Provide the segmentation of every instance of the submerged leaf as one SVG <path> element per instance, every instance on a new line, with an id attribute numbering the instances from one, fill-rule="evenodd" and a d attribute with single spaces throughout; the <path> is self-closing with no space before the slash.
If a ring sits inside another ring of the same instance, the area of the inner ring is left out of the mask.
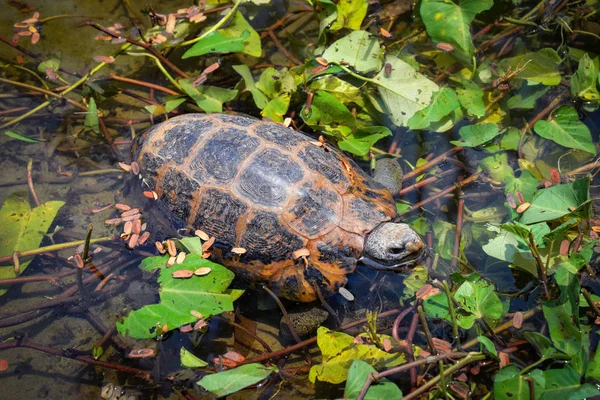
<path id="1" fill-rule="evenodd" d="M 579 116 L 576 110 L 572 106 L 564 105 L 556 109 L 548 120 L 543 120 L 539 121 L 534 125 L 534 129 L 537 134 L 547 139 L 549 139 L 563 146 L 570 148 L 579 149 L 595 155 L 596 153 L 596 148 L 593 142 L 589 128 L 584 123 L 579 120 Z"/>
<path id="2" fill-rule="evenodd" d="M 217 31 L 216 31 L 196 43 L 182 55 L 182 59 L 186 59 L 192 57 L 196 57 L 211 53 L 221 53 L 240 52 L 244 50 L 244 41 L 250 36 L 250 32 L 244 31 L 238 38 L 227 38 Z"/>
<path id="3" fill-rule="evenodd" d="M 31 138 L 23 135 L 11 130 L 6 130 L 4 133 L 6 136 L 22 141 L 30 143 L 36 143 L 40 142 L 40 140 Z"/>
<path id="4" fill-rule="evenodd" d="M 357 30 L 360 29 L 362 22 L 366 15 L 369 2 L 366 0 L 341 0 L 336 4 L 337 8 L 337 20 L 328 28 L 332 31 L 337 31 L 341 29 L 346 28 L 353 30 Z"/>
<path id="5" fill-rule="evenodd" d="M 202 360 L 184 348 L 182 347 L 180 350 L 180 358 L 182 366 L 188 368 L 205 368 L 209 364 Z"/>
<path id="6" fill-rule="evenodd" d="M 349 370 L 344 392 L 344 399 L 352 400 L 357 398 L 360 393 L 369 374 L 374 374 L 378 372 L 375 369 L 365 362 L 361 360 L 355 360 L 350 367 Z M 402 399 L 402 393 L 396 385 L 385 378 L 382 378 L 375 383 L 371 384 L 364 398 L 365 400 L 388 399 Z"/>
<path id="7" fill-rule="evenodd" d="M 25 193 L 14 193 L 7 197 L 0 209 L 0 219 L 2 223 L 2 229 L 0 229 L 0 257 L 9 256 L 15 252 L 22 252 L 38 248 L 59 210 L 65 203 L 61 201 L 49 201 L 31 209 Z M 0 264 L 0 278 L 4 279 L 16 277 L 26 269 L 31 260 L 20 260 L 20 271 L 16 273 L 12 261 Z M 0 296 L 6 292 L 7 288 L 0 288 Z"/>
<path id="8" fill-rule="evenodd" d="M 85 117 L 85 128 L 91 130 L 96 133 L 100 132 L 99 124 L 97 106 L 96 108 L 96 103 L 93 97 L 90 97 L 89 101 L 88 110 Z"/>
<path id="9" fill-rule="evenodd" d="M 335 42 L 324 51 L 322 57 L 331 63 L 339 63 L 337 64 L 347 63 L 357 71 L 363 73 L 373 72 L 381 69 L 382 63 L 380 53 L 380 46 L 377 38 L 365 31 L 357 31 L 352 32 Z"/>
<path id="10" fill-rule="evenodd" d="M 253 363 L 244 365 L 228 370 L 214 374 L 204 376 L 197 384 L 210 391 L 219 397 L 234 393 L 249 386 L 257 383 L 267 378 L 271 373 L 279 371 L 276 366 L 267 367 L 257 363 Z"/>

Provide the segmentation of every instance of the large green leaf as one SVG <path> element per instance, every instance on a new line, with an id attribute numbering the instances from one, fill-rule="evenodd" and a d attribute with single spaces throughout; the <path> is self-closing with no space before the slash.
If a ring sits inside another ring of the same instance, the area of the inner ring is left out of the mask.
<path id="1" fill-rule="evenodd" d="M 342 103 L 333 95 L 324 91 L 318 91 L 313 97 L 312 103 L 308 113 L 302 112 L 301 116 L 306 124 L 310 126 L 313 130 L 322 131 L 339 139 L 347 136 L 356 128 L 356 120 L 354 116 L 343 103 Z"/>
<path id="2" fill-rule="evenodd" d="M 7 197 L 0 209 L 0 219 L 2 222 L 2 227 L 0 230 L 0 257 L 4 257 L 9 256 L 15 252 L 21 252 L 38 248 L 43 238 L 53 221 L 57 213 L 65 203 L 61 201 L 49 201 L 31 209 L 27 197 L 27 193 L 14 193 Z M 14 278 L 18 276 L 11 261 L 0 265 L 0 279 Z M 20 274 L 26 269 L 31 260 L 26 260 L 20 259 Z M 5 293 L 7 289 L 0 289 L 0 295 Z"/>
<path id="3" fill-rule="evenodd" d="M 369 2 L 366 0 L 340 0 L 337 4 L 337 20 L 331 25 L 330 30 L 335 31 L 345 28 L 356 30 L 360 29 L 363 20 L 366 15 Z"/>
<path id="4" fill-rule="evenodd" d="M 317 380 L 337 384 L 344 382 L 347 378 L 349 369 L 354 360 L 361 360 L 366 362 L 375 368 L 389 368 L 406 362 L 406 356 L 402 353 L 388 353 L 380 349 L 373 344 L 356 344 L 353 337 L 344 333 L 331 331 L 324 327 L 319 327 L 317 334 L 317 343 L 322 353 L 322 363 L 318 365 L 313 365 L 309 374 L 309 380 L 314 383 Z"/>
<path id="5" fill-rule="evenodd" d="M 265 95 L 260 91 L 256 85 L 250 69 L 247 65 L 236 65 L 232 67 L 236 72 L 242 76 L 246 88 L 252 95 L 254 101 L 256 105 L 259 109 L 263 110 L 269 101 Z"/>
<path id="6" fill-rule="evenodd" d="M 368 154 L 372 146 L 379 140 L 384 137 L 389 136 L 393 133 L 388 128 L 383 126 L 372 126 L 363 128 L 351 133 L 337 143 L 339 148 L 345 151 L 347 151 L 358 156 L 364 156 Z"/>
<path id="7" fill-rule="evenodd" d="M 561 78 L 559 66 L 562 61 L 561 57 L 557 54 L 555 50 L 550 48 L 545 48 L 536 52 L 526 53 L 510 58 L 504 59 L 498 64 L 506 73 L 519 71 L 515 77 L 549 86 L 555 86 L 560 84 Z"/>
<path id="8" fill-rule="evenodd" d="M 533 379 L 535 397 L 533 399 L 538 400 L 545 385 L 543 374 L 540 370 L 535 370 L 526 376 L 522 376 L 514 365 L 508 365 L 501 369 L 494 377 L 494 398 L 497 400 L 527 400 L 532 399 L 530 391 L 529 385 L 525 378 L 529 377 Z"/>
<path id="9" fill-rule="evenodd" d="M 190 313 L 194 310 L 202 314 L 204 318 L 233 309 L 233 302 L 232 293 L 226 290 L 234 277 L 234 274 L 222 266 L 205 259 L 195 253 L 187 256 L 182 264 L 176 264 L 170 268 L 166 268 L 166 262 L 169 256 L 158 256 L 147 259 L 142 263 L 141 267 L 147 270 L 160 268 L 160 274 L 158 280 L 161 286 L 160 293 L 160 303 L 146 306 L 138 310 L 133 311 L 121 322 L 117 322 L 118 331 L 123 335 L 127 335 L 137 338 L 153 338 L 160 334 L 160 329 L 166 325 L 168 330 L 173 330 L 183 325 L 198 320 Z M 212 272 L 204 276 L 193 276 L 188 279 L 177 279 L 172 277 L 172 272 L 180 270 L 194 270 L 200 267 L 210 267 Z"/>
<path id="10" fill-rule="evenodd" d="M 241 12 L 237 11 L 227 28 L 222 29 L 218 31 L 226 38 L 233 39 L 243 36 L 243 32 L 249 32 L 249 36 L 243 42 L 244 47 L 241 53 L 244 53 L 254 57 L 260 57 L 262 53 L 262 49 L 260 36 L 247 21 Z"/>
<path id="11" fill-rule="evenodd" d="M 322 56 L 330 63 L 347 63 L 358 72 L 367 73 L 376 71 L 380 69 L 382 65 L 379 42 L 376 37 L 365 31 L 354 31 L 338 40 L 326 49 Z"/>
<path id="12" fill-rule="evenodd" d="M 507 105 L 509 109 L 532 109 L 535 107 L 536 101 L 544 95 L 551 88 L 542 84 L 532 85 L 528 85 L 524 84 L 518 91 L 518 92 L 507 100 Z"/>
<path id="13" fill-rule="evenodd" d="M 470 24 L 477 14 L 490 8 L 493 4 L 493 0 L 460 0 L 458 4 L 448 0 L 423 0 L 421 3 L 420 14 L 429 35 L 434 41 L 452 44 L 455 48 L 455 53 L 464 61 L 470 61 L 475 49 L 472 40 L 470 30 Z"/>
<path id="14" fill-rule="evenodd" d="M 596 148 L 592 140 L 590 131 L 586 125 L 579 120 L 579 116 L 576 110 L 572 107 L 564 104 L 554 111 L 549 119 L 539 121 L 534 125 L 534 129 L 537 134 L 547 139 L 549 139 L 565 147 L 583 150 L 592 154 L 596 155 Z"/>
<path id="15" fill-rule="evenodd" d="M 244 50 L 244 41 L 250 36 L 250 32 L 246 30 L 239 37 L 227 38 L 217 31 L 212 33 L 196 43 L 182 55 L 182 59 L 193 57 L 196 57 L 211 53 L 221 53 L 240 52 Z"/>
<path id="16" fill-rule="evenodd" d="M 360 393 L 365 382 L 369 374 L 374 374 L 378 372 L 375 369 L 363 361 L 359 360 L 355 360 L 350 367 L 349 370 L 344 392 L 344 399 L 353 400 L 357 398 Z M 364 397 L 365 400 L 392 399 L 402 399 L 402 393 L 398 387 L 393 383 L 384 378 L 372 384 Z"/>
<path id="17" fill-rule="evenodd" d="M 589 383 L 581 385 L 581 376 L 571 365 L 567 364 L 563 369 L 551 369 L 544 372 L 545 384 L 541 400 L 553 400 L 562 399 L 577 400 L 591 398 L 599 395 L 600 391 L 598 387 Z"/>
<path id="18" fill-rule="evenodd" d="M 431 102 L 433 93 L 438 91 L 437 84 L 416 71 L 407 63 L 393 56 L 388 56 L 385 62 L 391 65 L 391 71 L 389 74 L 383 69 L 374 77 L 373 81 L 377 86 L 383 102 L 384 110 L 395 125 L 400 126 L 407 126 L 409 119 L 418 111 L 428 106 Z"/>
<path id="19" fill-rule="evenodd" d="M 600 100 L 600 94 L 597 88 L 598 73 L 599 73 L 597 65 L 590 58 L 586 52 L 583 57 L 579 61 L 578 69 L 571 79 L 571 93 L 575 96 L 590 101 L 596 101 Z"/>
<path id="20" fill-rule="evenodd" d="M 223 111 L 222 104 L 233 99 L 237 96 L 237 90 L 231 90 L 213 86 L 204 86 L 194 87 L 191 80 L 187 79 L 183 79 L 178 82 L 183 89 L 196 103 L 201 109 L 208 113 L 218 113 Z"/>
<path id="21" fill-rule="evenodd" d="M 204 376 L 197 384 L 213 393 L 219 397 L 234 393 L 249 386 L 257 383 L 267 378 L 271 373 L 279 371 L 276 366 L 267 367 L 257 363 L 253 363 L 244 365 L 221 372 Z"/>
<path id="22" fill-rule="evenodd" d="M 534 196 L 530 206 L 522 215 L 520 222 L 524 224 L 531 224 L 537 222 L 554 220 L 569 214 L 580 207 L 584 216 L 588 215 L 589 187 L 589 179 L 579 179 L 569 184 L 561 184 L 538 190 Z"/>
<path id="23" fill-rule="evenodd" d="M 465 281 L 457 290 L 454 295 L 455 299 L 462 305 L 464 310 L 472 315 L 457 319 L 457 323 L 465 329 L 471 328 L 476 319 L 484 319 L 489 325 L 493 327 L 497 325 L 502 317 L 503 309 L 502 303 L 496 294 L 494 286 L 481 279 L 473 281 Z"/>
<path id="24" fill-rule="evenodd" d="M 471 115 L 475 116 L 479 118 L 485 115 L 485 106 L 483 99 L 484 94 L 482 90 L 476 83 L 469 81 L 462 81 L 464 88 L 457 88 L 456 91 L 459 100 L 461 104 L 467 111 Z"/>
<path id="25" fill-rule="evenodd" d="M 364 106 L 361 94 L 361 88 L 354 85 L 333 75 L 328 75 L 312 81 L 309 87 L 311 90 L 318 91 L 325 91 L 335 96 L 340 101 L 345 104 L 354 103 L 362 107 Z"/>
<path id="26" fill-rule="evenodd" d="M 432 122 L 438 122 L 456 109 L 460 107 L 460 103 L 454 90 L 447 87 L 445 87 L 433 94 L 431 104 L 413 115 L 408 122 L 408 127 L 411 129 L 428 129 Z"/>
<path id="27" fill-rule="evenodd" d="M 451 141 L 452 144 L 465 147 L 475 147 L 487 142 L 499 135 L 499 130 L 497 125 L 493 123 L 483 123 L 485 124 L 470 125 L 462 127 L 459 131 L 462 141 Z"/>

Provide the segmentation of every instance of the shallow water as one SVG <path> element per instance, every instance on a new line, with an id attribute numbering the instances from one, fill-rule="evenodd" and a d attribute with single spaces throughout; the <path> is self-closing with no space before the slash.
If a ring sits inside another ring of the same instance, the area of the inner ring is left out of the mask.
<path id="1" fill-rule="evenodd" d="M 47 277 L 61 275 L 61 279 L 27 282 L 9 286 L 8 292 L 0 298 L 0 343 L 23 341 L 38 349 L 20 347 L 0 350 L 0 357 L 9 361 L 9 370 L 0 373 L 0 397 L 4 399 L 44 398 L 49 399 L 99 399 L 102 386 L 110 384 L 124 386 L 127 394 L 143 398 L 182 398 L 188 389 L 192 398 L 211 397 L 191 387 L 190 375 L 180 374 L 179 348 L 183 346 L 190 348 L 200 337 L 175 331 L 160 341 L 121 338 L 115 343 L 105 345 L 101 361 L 149 371 L 153 384 L 129 372 L 83 363 L 72 358 L 92 356 L 91 351 L 127 312 L 158 300 L 156 278 L 137 269 L 140 258 L 156 251 L 147 246 L 142 253 L 127 250 L 121 240 L 108 240 L 91 246 L 102 249 L 94 258 L 94 265 L 105 275 L 112 272 L 116 276 L 104 288 L 96 289 L 101 280 L 88 270 L 83 275 L 89 284 L 87 299 L 78 298 L 73 248 L 36 257 L 22 276 Z M 27 191 L 27 161 L 33 159 L 33 181 L 39 201 L 61 200 L 66 202 L 53 224 L 41 246 L 84 239 L 89 226 L 93 225 L 93 237 L 107 237 L 118 233 L 116 228 L 103 222 L 115 215 L 113 209 L 97 212 L 91 211 L 113 203 L 125 184 L 126 175 L 117 167 L 117 161 L 128 161 L 132 130 L 138 133 L 150 125 L 150 118 L 133 96 L 118 94 L 102 104 L 110 134 L 117 142 L 118 158 L 100 137 L 93 141 L 83 133 L 80 120 L 84 115 L 63 104 L 54 106 L 51 115 L 46 109 L 18 124 L 18 131 L 30 137 L 45 137 L 49 141 L 31 144 L 0 135 L 0 204 L 15 191 Z M 44 58 L 61 53 L 63 69 L 82 74 L 97 65 L 92 56 L 112 54 L 116 46 L 94 39 L 98 32 L 89 27 L 78 27 L 76 23 L 87 19 L 63 18 L 44 24 L 40 43 L 34 46 L 22 38 L 20 44 Z M 328 300 L 344 323 L 363 318 L 365 309 L 389 310 L 402 305 L 405 274 L 375 271 L 362 267 L 350 278 L 347 288 L 358 298 L 356 302 L 347 302 L 339 294 Z M 275 351 L 284 347 L 279 338 L 280 314 L 274 303 L 262 292 L 249 290 L 238 303 L 242 320 L 254 321 L 257 334 Z M 98 21 L 105 27 L 117 22 L 127 23 L 129 15 L 121 1 L 42 1 L 34 3 L 42 18 L 63 13 L 103 17 Z M 420 156 L 441 154 L 452 147 L 449 141 L 457 138 L 458 126 L 449 133 L 412 135 L 398 129 L 395 137 L 380 147 L 387 150 L 393 141 L 402 151 L 406 165 L 414 165 Z M 343 389 L 321 385 L 316 388 L 301 379 L 290 378 L 284 382 L 265 382 L 266 389 L 247 389 L 228 398 L 312 398 L 316 396 L 342 397 Z M 213 318 L 195 354 L 205 360 L 234 348 L 249 358 L 264 351 L 256 341 L 250 349 L 234 344 L 233 329 L 222 320 L 233 316 Z M 107 90 L 115 90 L 117 85 L 105 85 L 107 74 L 113 73 L 163 85 L 165 81 L 144 57 L 123 57 L 93 78 Z M 508 293 L 522 289 L 525 284 L 503 264 L 494 263 L 484 254 L 469 254 L 470 264 Z M 479 181 L 464 189 L 466 209 L 473 211 L 492 206 L 503 207 L 505 197 L 495 183 Z M 440 171 L 448 171 L 441 189 L 475 171 L 484 154 L 475 148 L 439 164 Z M 29 110 L 41 102 L 40 96 L 23 94 L 24 90 L 0 83 L 0 112 L 18 107 Z M 422 215 L 429 221 L 456 222 L 456 207 L 453 197 L 445 197 L 428 206 Z M 13 34 L 13 24 L 32 15 L 19 13 L 16 7 L 3 5 L 0 15 L 0 35 L 10 39 Z M 146 360 L 123 357 L 131 348 L 153 348 L 158 357 Z M 181 0 L 151 4 L 157 12 L 168 12 L 189 5 Z M 576 155 L 562 154 L 544 160 L 551 166 L 560 155 L 563 168 L 581 165 Z M 403 200 L 414 204 L 435 194 L 436 190 L 425 189 L 408 194 Z M 0 42 L 2 61 L 13 60 L 23 54 Z M 589 113 L 585 119 L 597 142 L 599 113 Z M 4 76 L 16 81 L 31 81 L 23 70 L 9 69 Z M 226 86 L 237 81 L 225 64 L 218 79 Z M 303 355 L 298 353 L 288 358 L 287 369 L 305 365 Z M 437 273 L 443 275 L 456 270 L 449 261 L 439 260 Z M 39 345 L 64 353 L 62 357 L 41 351 Z M 132 8 L 137 10 L 148 6 L 146 1 L 132 1 Z M 129 86 L 130 93 L 145 96 L 148 92 Z M 535 303 L 535 295 L 522 297 L 523 304 Z M 276 8 L 266 20 L 276 20 L 281 11 Z M 26 67 L 35 69 L 36 64 L 26 57 Z M 302 309 L 301 305 L 286 303 L 290 310 Z M 382 329 L 390 328 L 390 319 L 381 321 Z M 245 110 L 245 104 L 235 104 L 234 110 Z M 318 359 L 318 352 L 312 347 L 313 362 Z M 61 175 L 58 171 L 76 173 L 71 177 Z M 335 326 L 334 318 L 329 318 L 325 325 Z M 439 336 L 449 336 L 450 332 L 439 332 Z M 282 55 L 274 53 L 271 59 L 275 60 Z M 478 234 L 474 231 L 465 233 L 473 237 Z M 416 212 L 408 218 L 415 220 Z"/>

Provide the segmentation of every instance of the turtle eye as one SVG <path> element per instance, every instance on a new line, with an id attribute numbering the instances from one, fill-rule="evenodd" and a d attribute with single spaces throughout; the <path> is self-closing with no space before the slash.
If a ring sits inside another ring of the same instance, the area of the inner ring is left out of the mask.
<path id="1" fill-rule="evenodd" d="M 402 254 L 405 250 L 405 248 L 403 247 L 392 247 L 388 250 L 390 254 L 397 255 Z"/>

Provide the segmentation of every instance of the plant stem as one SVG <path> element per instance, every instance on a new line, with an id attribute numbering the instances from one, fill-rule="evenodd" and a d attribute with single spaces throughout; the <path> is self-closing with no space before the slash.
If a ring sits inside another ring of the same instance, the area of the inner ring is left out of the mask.
<path id="1" fill-rule="evenodd" d="M 507 321 L 493 329 L 493 333 L 497 334 L 503 331 L 512 327 L 513 323 L 512 319 Z M 541 310 L 541 306 L 537 307 L 524 313 L 523 314 L 523 319 L 524 321 L 530 318 L 535 315 L 535 313 Z M 478 344 L 479 342 L 477 338 L 474 338 L 463 344 L 463 348 L 466 349 Z"/>
<path id="2" fill-rule="evenodd" d="M 158 58 L 153 55 L 148 53 L 134 52 L 127 52 L 128 55 L 133 56 L 144 56 L 149 57 L 153 59 L 157 67 L 163 74 L 181 93 L 185 93 L 185 92 L 178 83 L 168 72 L 164 67 Z"/>
<path id="3" fill-rule="evenodd" d="M 66 98 L 59 94 L 34 86 L 18 82 L 3 78 L 0 78 L 0 82 L 2 82 L 16 86 L 26 88 L 55 98 L 62 99 L 82 110 L 87 111 L 87 107 L 73 100 Z"/>
<path id="4" fill-rule="evenodd" d="M 541 257 L 534 239 L 532 232 L 529 232 L 529 243 L 528 243 L 530 250 L 536 261 L 538 268 L 538 273 L 540 277 L 542 285 L 542 290 L 547 301 L 551 299 L 548 289 L 548 283 L 546 267 Z"/>
<path id="5" fill-rule="evenodd" d="M 242 0 L 236 0 L 233 7 L 229 10 L 225 16 L 209 29 L 198 37 L 190 40 L 179 43 L 177 46 L 178 47 L 186 46 L 197 42 L 205 38 L 220 28 L 228 21 L 231 16 L 233 16 L 240 4 Z"/>
<path id="6" fill-rule="evenodd" d="M 596 305 L 592 299 L 588 291 L 584 288 L 582 288 L 581 291 L 588 304 L 594 313 L 598 317 L 600 317 L 600 310 Z"/>
<path id="7" fill-rule="evenodd" d="M 154 84 L 129 78 L 121 77 L 114 74 L 107 76 L 111 79 L 123 82 L 141 86 L 161 91 L 170 95 L 176 96 L 181 94 L 172 90 L 159 85 Z"/>
<path id="8" fill-rule="evenodd" d="M 452 330 L 454 340 L 458 342 L 460 348 L 459 334 L 458 327 L 455 310 L 453 296 L 451 292 L 447 281 L 443 281 L 442 286 L 443 289 L 446 294 L 448 301 L 449 315 L 450 313 Z"/>
<path id="9" fill-rule="evenodd" d="M 56 244 L 22 252 L 18 252 L 18 256 L 21 257 L 33 256 L 45 253 L 62 250 L 70 248 L 79 246 L 85 244 L 85 240 L 78 240 L 78 241 Z M 96 243 L 100 242 L 109 241 L 113 239 L 113 238 L 109 236 L 90 240 L 90 243 Z M 8 256 L 0 257 L 0 263 L 12 260 L 12 255 Z"/>

